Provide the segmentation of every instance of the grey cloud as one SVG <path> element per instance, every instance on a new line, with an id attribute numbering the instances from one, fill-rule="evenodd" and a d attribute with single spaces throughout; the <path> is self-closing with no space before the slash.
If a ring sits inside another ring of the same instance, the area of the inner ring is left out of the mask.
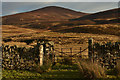
<path id="1" fill-rule="evenodd" d="M 61 0 L 3 0 L 3 2 L 119 2 L 119 0 L 63 0 L 65 1 Z"/>

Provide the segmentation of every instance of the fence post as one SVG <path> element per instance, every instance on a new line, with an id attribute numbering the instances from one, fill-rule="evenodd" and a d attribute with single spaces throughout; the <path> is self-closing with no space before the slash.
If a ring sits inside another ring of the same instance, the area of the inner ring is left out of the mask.
<path id="1" fill-rule="evenodd" d="M 80 54 L 82 50 L 82 49 L 80 46 Z"/>
<path id="2" fill-rule="evenodd" d="M 39 49 L 39 54 L 40 62 L 40 66 L 44 65 L 43 64 L 44 53 L 44 49 L 43 44 L 40 44 Z"/>
<path id="3" fill-rule="evenodd" d="M 93 38 L 89 38 L 88 43 L 88 55 L 91 60 L 93 53 Z"/>
<path id="4" fill-rule="evenodd" d="M 54 50 L 54 46 L 52 44 L 51 48 L 52 54 L 52 64 L 55 63 L 55 57 Z"/>
<path id="5" fill-rule="evenodd" d="M 43 46 L 43 51 L 45 57 L 46 55 L 46 43 L 44 41 Z"/>
<path id="6" fill-rule="evenodd" d="M 72 62 L 72 48 L 70 48 L 71 56 L 71 62 Z M 72 64 L 72 63 L 71 63 L 71 64 Z"/>
<path id="7" fill-rule="evenodd" d="M 80 48 L 80 56 L 78 57 L 82 58 L 81 52 L 82 54 L 81 50 L 82 52 L 82 50 L 81 46 Z"/>
<path id="8" fill-rule="evenodd" d="M 63 48 L 61 48 L 61 54 L 62 62 L 60 63 L 62 63 L 64 58 L 63 57 Z"/>

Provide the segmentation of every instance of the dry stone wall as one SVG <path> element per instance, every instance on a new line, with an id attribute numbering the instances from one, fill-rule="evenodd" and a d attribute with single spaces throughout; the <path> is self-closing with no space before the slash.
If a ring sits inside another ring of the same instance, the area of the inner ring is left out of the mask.
<path id="1" fill-rule="evenodd" d="M 116 42 L 112 43 L 113 42 L 102 43 L 104 44 L 99 43 L 95 43 L 94 44 L 93 39 L 89 39 L 88 43 L 89 41 L 89 47 L 88 45 L 89 51 L 89 57 L 94 63 L 94 61 L 98 61 L 102 66 L 108 69 L 112 69 L 116 67 L 117 63 L 117 59 L 118 61 L 120 58 L 120 42 Z"/>
<path id="2" fill-rule="evenodd" d="M 49 44 L 48 46 L 48 43 L 43 43 L 41 44 L 40 42 L 32 48 L 20 47 L 15 46 L 17 45 L 12 46 L 6 45 L 2 45 L 2 68 L 5 69 L 25 69 L 30 70 L 34 69 L 35 66 L 40 65 L 40 66 L 44 65 L 45 57 L 46 56 L 48 56 L 48 58 L 52 58 L 49 56 L 54 53 L 50 53 L 54 51 L 51 50 L 51 45 Z M 53 46 L 52 47 L 53 49 Z M 42 58 L 44 59 L 41 59 Z"/>
<path id="3" fill-rule="evenodd" d="M 2 60 L 3 58 L 2 63 L 2 67 L 5 69 L 27 69 L 31 70 L 39 61 L 39 55 L 38 57 L 39 53 L 39 52 L 37 48 L 38 47 L 31 48 L 19 47 L 15 46 L 3 45 L 2 48 Z"/>

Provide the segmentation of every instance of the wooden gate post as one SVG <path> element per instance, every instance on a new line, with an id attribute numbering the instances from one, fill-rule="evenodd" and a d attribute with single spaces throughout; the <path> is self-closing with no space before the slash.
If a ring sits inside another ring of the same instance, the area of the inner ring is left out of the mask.
<path id="1" fill-rule="evenodd" d="M 70 48 L 71 58 L 71 62 L 72 62 L 72 48 Z M 72 64 L 72 63 L 71 63 L 71 64 Z"/>
<path id="2" fill-rule="evenodd" d="M 89 38 L 88 43 L 88 55 L 91 60 L 93 53 L 93 38 Z"/>
<path id="3" fill-rule="evenodd" d="M 51 48 L 52 54 L 52 64 L 55 63 L 55 57 L 54 50 L 54 46 L 52 44 Z"/>
<path id="4" fill-rule="evenodd" d="M 63 48 L 61 48 L 61 55 L 62 61 L 62 63 L 64 58 L 63 57 Z"/>
<path id="5" fill-rule="evenodd" d="M 44 65 L 43 64 L 44 54 L 44 48 L 42 44 L 40 44 L 39 49 L 39 56 L 40 60 L 39 58 L 40 62 L 40 66 Z"/>

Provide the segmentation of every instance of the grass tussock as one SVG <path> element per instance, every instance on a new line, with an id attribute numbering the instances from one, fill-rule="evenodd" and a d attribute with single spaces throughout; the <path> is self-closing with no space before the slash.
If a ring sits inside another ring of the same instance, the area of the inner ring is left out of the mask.
<path id="1" fill-rule="evenodd" d="M 33 70 L 34 71 L 40 73 L 49 72 L 50 71 L 52 67 L 52 63 L 50 59 L 47 59 L 47 57 L 44 57 L 44 64 L 41 66 L 38 64 L 37 63 Z"/>
<path id="2" fill-rule="evenodd" d="M 87 60 L 76 60 L 79 68 L 79 70 L 81 74 L 79 74 L 83 76 L 83 78 L 91 79 L 104 78 L 106 77 L 105 70 L 105 69 L 100 66 L 97 62 L 92 63 L 91 61 Z"/>

